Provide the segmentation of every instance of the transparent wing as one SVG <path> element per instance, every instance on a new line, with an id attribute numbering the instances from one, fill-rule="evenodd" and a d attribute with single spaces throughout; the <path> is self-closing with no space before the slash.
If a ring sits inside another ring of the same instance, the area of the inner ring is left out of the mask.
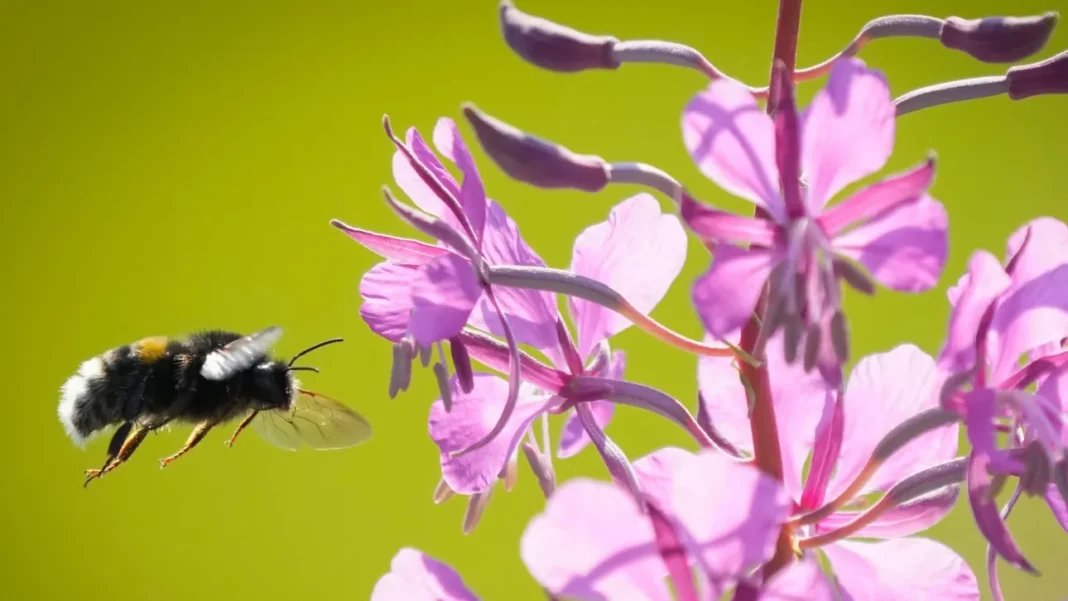
<path id="1" fill-rule="evenodd" d="M 282 334 L 281 328 L 272 326 L 231 342 L 225 346 L 209 354 L 206 358 L 200 373 L 205 379 L 217 381 L 227 379 L 237 372 L 247 368 L 255 363 L 267 354 L 268 350 L 279 340 Z"/>
<path id="2" fill-rule="evenodd" d="M 313 392 L 301 390 L 301 394 L 294 402 L 290 410 L 261 411 L 251 422 L 252 428 L 267 442 L 282 449 L 295 451 L 305 445 L 316 450 L 340 449 L 357 445 L 369 439 L 372 434 L 372 427 L 366 419 L 343 403 Z"/>

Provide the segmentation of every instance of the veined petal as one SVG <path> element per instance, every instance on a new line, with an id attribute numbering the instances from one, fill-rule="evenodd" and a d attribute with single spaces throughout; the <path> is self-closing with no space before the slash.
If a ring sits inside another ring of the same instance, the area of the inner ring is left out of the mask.
<path id="1" fill-rule="evenodd" d="M 977 579 L 965 561 L 952 550 L 938 542 L 923 538 L 900 538 L 875 543 L 841 542 L 823 547 L 845 599 L 853 601 L 977 601 L 980 597 Z"/>
<path id="2" fill-rule="evenodd" d="M 834 601 L 836 597 L 832 588 L 826 577 L 821 570 L 818 561 L 812 558 L 795 562 L 776 574 L 762 589 L 757 601 L 798 601 L 802 599 L 809 601 Z"/>
<path id="3" fill-rule="evenodd" d="M 623 201 L 611 210 L 608 220 L 589 227 L 576 238 L 571 265 L 571 272 L 599 281 L 615 289 L 640 312 L 647 314 L 657 305 L 679 273 L 685 261 L 687 246 L 686 234 L 676 216 L 662 213 L 658 202 L 651 194 L 642 193 Z M 581 357 L 587 358 L 600 342 L 626 329 L 632 323 L 619 314 L 591 302 L 571 297 L 569 307 L 578 331 L 578 349 Z"/>
<path id="4" fill-rule="evenodd" d="M 883 214 L 900 206 L 914 201 L 927 191 L 933 181 L 935 168 L 933 159 L 929 159 L 922 165 L 908 172 L 890 177 L 863 189 L 824 212 L 818 219 L 828 236 L 834 238 L 851 225 L 862 223 L 879 217 Z"/>
<path id="5" fill-rule="evenodd" d="M 450 382 L 452 401 L 451 411 L 447 411 L 441 399 L 432 404 L 429 419 L 429 432 L 431 438 L 439 448 L 443 479 L 454 492 L 467 495 L 484 492 L 491 488 L 509 459 L 516 451 L 526 431 L 535 418 L 551 408 L 559 399 L 535 391 L 530 385 L 523 386 L 515 409 L 502 432 L 491 441 L 477 450 L 455 457 L 450 454 L 468 447 L 479 440 L 493 428 L 501 414 L 508 392 L 508 382 L 491 374 L 475 373 L 473 391 L 465 394 L 455 376 Z"/>
<path id="6" fill-rule="evenodd" d="M 936 284 L 943 270 L 948 252 L 948 216 L 943 205 L 926 194 L 921 194 L 910 202 L 903 203 L 876 216 L 866 223 L 850 230 L 834 239 L 833 246 L 840 252 L 864 265 L 876 280 L 890 289 L 905 292 L 920 292 L 931 288 Z"/>
<path id="7" fill-rule="evenodd" d="M 675 483 L 675 476 L 679 469 L 689 461 L 696 457 L 695 453 L 676 447 L 664 447 L 638 459 L 632 464 L 641 484 L 643 491 L 665 511 L 670 511 L 670 505 Z"/>
<path id="8" fill-rule="evenodd" d="M 590 439 L 576 413 L 570 412 L 562 430 L 557 455 L 561 459 L 573 456 L 582 450 L 590 443 Z M 612 418 L 614 411 L 614 404 L 606 401 L 596 400 L 589 403 L 589 409 L 598 427 L 603 430 Z M 625 355 L 623 351 L 615 351 L 605 377 L 617 380 L 622 378 L 625 366 Z"/>
<path id="9" fill-rule="evenodd" d="M 787 365 L 783 348 L 783 339 L 781 331 L 767 341 L 766 359 L 777 418 L 777 426 L 784 468 L 784 487 L 792 499 L 800 499 L 802 491 L 802 471 L 807 458 L 814 445 L 818 424 L 832 411 L 834 394 L 824 378 L 816 371 L 805 373 L 801 362 Z M 731 359 L 703 357 L 698 360 L 698 383 L 706 414 L 711 416 L 714 425 L 721 435 L 740 450 L 752 453 L 752 443 L 748 401 L 737 370 L 731 366 Z"/>
<path id="10" fill-rule="evenodd" d="M 692 290 L 693 301 L 705 327 L 714 337 L 721 339 L 730 332 L 739 330 L 751 318 L 761 291 L 772 270 L 782 260 L 782 253 L 776 250 L 745 250 L 729 245 L 718 246 L 709 270 L 695 281 Z"/>
<path id="11" fill-rule="evenodd" d="M 868 69 L 861 60 L 854 58 L 836 60 L 825 88 L 817 93 L 805 112 L 802 125 L 802 172 L 806 174 L 808 182 L 808 204 L 810 213 L 817 216 L 832 197 L 848 185 L 883 168 L 892 151 L 895 131 L 895 110 L 885 78 L 880 71 Z"/>
<path id="12" fill-rule="evenodd" d="M 414 265 L 420 265 L 449 252 L 446 248 L 428 244 L 417 240 L 392 236 L 350 226 L 338 220 L 332 220 L 331 223 L 361 245 L 384 258 L 398 262 Z"/>
<path id="13" fill-rule="evenodd" d="M 959 495 L 959 488 L 948 492 L 943 491 L 885 511 L 872 522 L 850 536 L 856 538 L 896 539 L 919 533 L 931 527 L 942 520 L 953 508 Z M 828 532 L 841 528 L 858 518 L 864 512 L 860 511 L 839 511 L 819 522 L 819 532 Z"/>
<path id="14" fill-rule="evenodd" d="M 956 301 L 950 316 L 947 338 L 937 360 L 940 367 L 954 373 L 965 372 L 974 367 L 977 359 L 976 347 L 980 324 L 984 314 L 1001 293 L 1009 287 L 1011 280 L 993 255 L 984 251 L 977 251 L 971 257 L 966 281 L 963 277 Z"/>
<path id="15" fill-rule="evenodd" d="M 436 341 L 445 340 L 460 333 L 466 324 L 481 293 L 481 288 L 470 263 L 458 255 L 448 254 L 435 259 L 421 267 L 411 284 L 412 307 L 410 327 L 414 338 L 420 346 L 427 347 Z"/>
<path id="16" fill-rule="evenodd" d="M 509 323 L 518 342 L 543 350 L 554 348 L 558 343 L 556 324 L 559 314 L 555 295 L 547 292 L 502 286 L 494 286 L 494 293 L 508 319 Z M 509 265 L 546 267 L 545 263 L 523 239 L 516 224 L 498 203 L 488 199 L 487 220 L 484 232 L 482 253 L 486 261 L 493 265 Z M 504 333 L 500 319 L 489 300 L 483 297 L 472 317 L 471 324 L 502 337 Z"/>
<path id="17" fill-rule="evenodd" d="M 888 352 L 871 355 L 859 361 L 849 378 L 845 392 L 843 443 L 837 469 L 829 484 L 828 497 L 834 498 L 851 483 L 867 463 L 879 442 L 894 428 L 909 418 L 940 405 L 940 393 L 944 377 L 936 368 L 934 360 L 916 346 L 904 343 Z M 885 491 L 896 482 L 908 476 L 956 457 L 959 432 L 957 424 L 953 424 L 927 433 L 911 441 L 888 458 L 858 494 L 864 495 L 876 491 Z"/>
<path id="18" fill-rule="evenodd" d="M 670 601 L 671 597 L 665 582 L 667 570 L 657 551 L 651 522 L 642 514 L 634 500 L 616 486 L 587 479 L 575 479 L 566 483 L 548 500 L 545 510 L 530 521 L 521 539 L 521 556 L 532 576 L 554 595 L 586 601 Z"/>
<path id="19" fill-rule="evenodd" d="M 486 219 L 487 200 L 482 180 L 472 157 L 453 119 L 444 117 L 439 119 L 433 133 L 433 141 L 439 152 L 454 162 L 463 174 L 463 178 L 458 195 L 458 199 L 464 212 L 471 224 L 477 240 L 481 240 Z"/>
<path id="20" fill-rule="evenodd" d="M 703 240 L 723 244 L 749 243 L 770 248 L 776 241 L 781 227 L 772 220 L 760 218 L 741 216 L 717 210 L 703 204 L 684 193 L 681 200 L 680 213 L 687 226 Z"/>
<path id="21" fill-rule="evenodd" d="M 415 549 L 403 547 L 392 559 L 390 572 L 384 575 L 376 584 L 371 595 L 371 601 L 478 601 L 477 597 L 471 592 L 458 574 L 449 566 Z"/>
<path id="22" fill-rule="evenodd" d="M 702 172 L 726 191 L 749 200 L 766 209 L 781 223 L 786 220 L 785 209 L 779 191 L 779 175 L 775 160 L 774 126 L 770 117 L 758 107 L 752 95 L 736 82 L 726 79 L 718 79 L 693 98 L 685 109 L 682 122 L 683 138 L 686 147 Z"/>
<path id="23" fill-rule="evenodd" d="M 420 266 L 387 261 L 375 265 L 361 278 L 359 289 L 363 302 L 360 307 L 360 315 L 373 332 L 395 343 L 400 341 L 408 330 L 410 317 L 413 305 L 411 295 L 411 283 L 419 274 Z"/>
<path id="24" fill-rule="evenodd" d="M 1011 237 L 1009 243 L 1013 266 L 1011 274 L 1012 285 L 1004 294 L 991 326 L 998 334 L 999 356 L 994 358 L 992 382 L 1000 382 L 1018 368 L 1019 356 L 1038 347 L 1068 337 L 1068 226 L 1056 219 L 1045 217 L 1031 221 Z M 1027 245 L 1022 244 L 1030 227 L 1030 239 Z"/>
<path id="25" fill-rule="evenodd" d="M 706 450 L 679 466 L 674 476 L 670 512 L 682 528 L 685 543 L 713 586 L 722 590 L 771 557 L 780 528 L 786 518 L 790 503 L 786 493 L 778 483 L 755 467 L 734 462 L 717 451 Z"/>

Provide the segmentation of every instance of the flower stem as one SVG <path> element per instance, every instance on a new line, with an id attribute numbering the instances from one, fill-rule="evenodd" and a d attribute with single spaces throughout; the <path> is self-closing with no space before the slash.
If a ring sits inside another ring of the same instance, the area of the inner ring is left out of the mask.
<path id="1" fill-rule="evenodd" d="M 754 460 L 757 467 L 780 482 L 784 479 L 781 451 L 767 365 L 764 361 L 758 367 L 741 361 L 740 368 L 742 377 L 748 381 L 754 397 L 750 401 L 752 411 L 750 420 L 754 452 Z M 780 0 L 771 68 L 769 89 L 775 90 L 776 63 L 782 62 L 788 74 L 795 71 L 802 4 L 802 0 Z M 792 528 L 786 526 L 780 532 L 774 556 L 764 567 L 763 575 L 766 581 L 793 560 Z M 757 304 L 756 314 L 743 329 L 740 341 L 741 350 L 753 354 L 760 337 L 761 324 L 767 310 L 767 286 Z M 778 99 L 768 96 L 767 111 L 770 115 L 774 112 Z"/>

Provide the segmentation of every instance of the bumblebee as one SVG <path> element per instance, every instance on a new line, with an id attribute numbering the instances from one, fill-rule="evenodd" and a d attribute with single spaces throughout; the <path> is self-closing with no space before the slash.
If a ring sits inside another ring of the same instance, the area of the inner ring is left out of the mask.
<path id="1" fill-rule="evenodd" d="M 194 448 L 214 427 L 243 416 L 226 445 L 232 446 L 241 432 L 249 425 L 268 443 L 286 450 L 296 450 L 305 445 L 318 450 L 345 448 L 367 441 L 372 432 L 370 424 L 359 414 L 338 400 L 301 388 L 294 371 L 319 371 L 313 367 L 293 365 L 301 356 L 342 339 L 325 340 L 302 351 L 287 362 L 269 357 L 268 352 L 283 334 L 279 327 L 270 327 L 246 336 L 226 331 L 206 331 L 193 334 L 184 341 L 155 336 L 110 350 L 83 363 L 61 388 L 57 415 L 70 438 L 80 448 L 106 428 L 118 426 L 111 438 L 105 463 L 99 468 L 87 470 L 84 485 L 112 471 L 129 459 L 148 434 L 176 421 L 195 424 L 183 448 L 160 461 L 163 468 Z"/>

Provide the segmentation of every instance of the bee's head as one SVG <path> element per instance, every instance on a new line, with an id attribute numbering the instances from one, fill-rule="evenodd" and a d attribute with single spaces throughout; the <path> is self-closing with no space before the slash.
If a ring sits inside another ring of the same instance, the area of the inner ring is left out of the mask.
<path id="1" fill-rule="evenodd" d="M 297 384 L 291 370 L 285 363 L 278 361 L 265 361 L 255 366 L 251 371 L 248 396 L 253 400 L 253 408 L 259 410 L 288 409 L 296 390 Z"/>

